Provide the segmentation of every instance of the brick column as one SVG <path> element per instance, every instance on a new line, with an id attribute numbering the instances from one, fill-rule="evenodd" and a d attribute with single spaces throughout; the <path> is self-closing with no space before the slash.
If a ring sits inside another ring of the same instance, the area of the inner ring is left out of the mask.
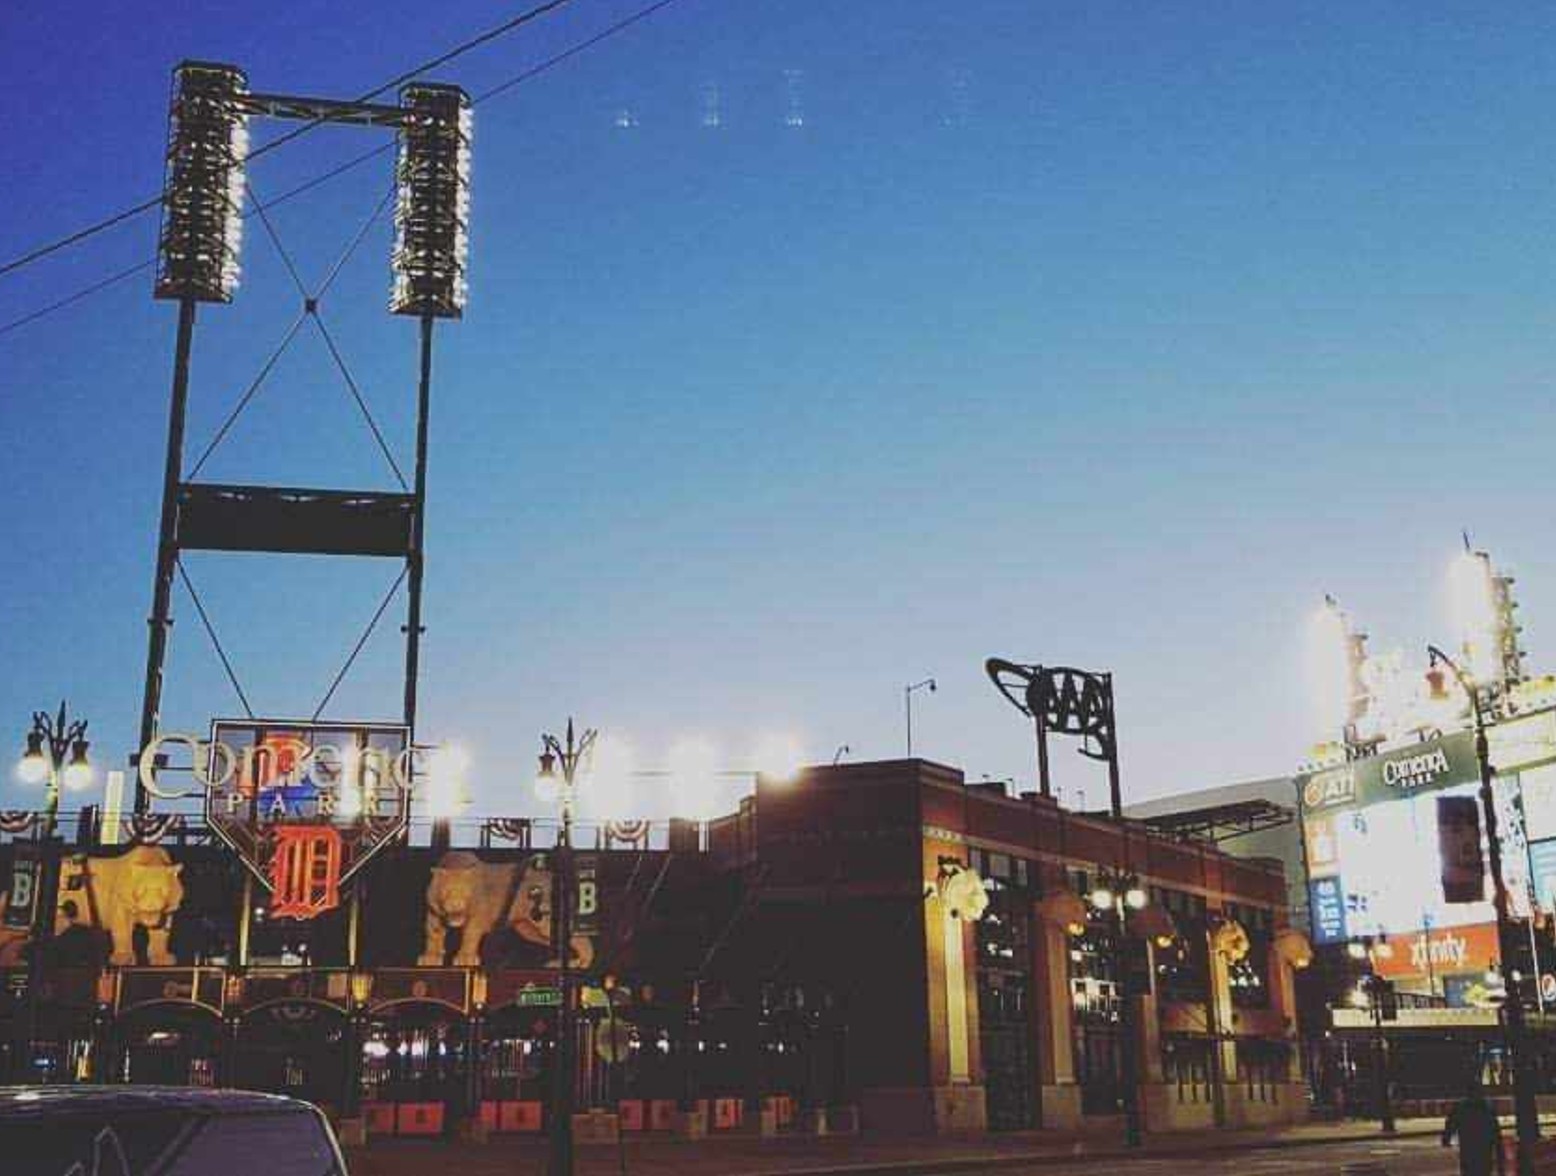
<path id="1" fill-rule="evenodd" d="M 1217 1111 L 1217 1126 L 1239 1126 L 1241 1118 L 1241 1104 L 1236 1061 L 1236 1047 L 1233 1031 L 1234 1023 L 1228 960 L 1216 949 L 1213 930 L 1208 955 L 1210 1023 L 1216 1032 L 1216 1037 L 1212 1044 L 1218 1088 L 1211 1092 Z"/>
<path id="2" fill-rule="evenodd" d="M 1040 1123 L 1043 1128 L 1068 1129 L 1079 1126 L 1081 1118 L 1081 1090 L 1076 1083 L 1074 1061 L 1074 1009 L 1070 986 L 1070 939 L 1066 929 L 1039 916 L 1033 919 L 1032 998 L 1035 1070 L 1040 1088 Z"/>

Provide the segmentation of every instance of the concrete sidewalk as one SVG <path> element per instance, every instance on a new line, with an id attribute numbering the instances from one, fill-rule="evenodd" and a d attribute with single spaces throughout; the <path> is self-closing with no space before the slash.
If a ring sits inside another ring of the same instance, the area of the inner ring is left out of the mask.
<path id="1" fill-rule="evenodd" d="M 1211 1155 L 1232 1151 L 1306 1147 L 1387 1139 L 1373 1122 L 1347 1121 L 1261 1131 L 1213 1131 L 1151 1136 L 1141 1149 L 1125 1149 L 1116 1130 L 1104 1134 L 1012 1133 L 975 1139 L 850 1137 L 761 1139 L 750 1136 L 721 1137 L 691 1143 L 659 1138 L 634 1138 L 621 1146 L 591 1146 L 578 1148 L 577 1176 L 682 1176 L 895 1176 L 1052 1163 L 1088 1157 L 1111 1157 L 1116 1163 L 1139 1157 Z M 347 1153 L 353 1176 L 414 1176 L 442 1172 L 466 1176 L 542 1176 L 546 1168 L 543 1139 L 500 1137 L 487 1144 L 385 1139 Z M 1442 1119 L 1400 1120 L 1397 1137 L 1430 1136 L 1442 1131 Z M 1548 1130 L 1556 1125 L 1556 1115 L 1542 1120 Z"/>

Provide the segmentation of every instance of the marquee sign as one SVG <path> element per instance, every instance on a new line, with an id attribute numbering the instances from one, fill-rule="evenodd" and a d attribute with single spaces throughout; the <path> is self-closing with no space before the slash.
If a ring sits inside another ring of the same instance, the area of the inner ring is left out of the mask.
<path id="1" fill-rule="evenodd" d="M 311 918 L 338 905 L 340 889 L 377 851 L 402 835 L 409 824 L 411 788 L 408 731 L 403 725 L 316 723 L 250 719 L 214 721 L 203 774 L 206 821 L 272 893 L 273 913 L 279 917 Z"/>
<path id="2" fill-rule="evenodd" d="M 1495 922 L 1432 930 L 1391 939 L 1392 952 L 1386 956 L 1374 956 L 1373 966 L 1379 975 L 1392 979 L 1405 979 L 1433 975 L 1483 974 L 1499 957 L 1497 928 Z"/>
<path id="3" fill-rule="evenodd" d="M 1345 808 L 1363 808 L 1370 805 L 1478 781 L 1479 773 L 1472 733 L 1460 732 L 1299 777 L 1299 794 L 1305 815 Z"/>

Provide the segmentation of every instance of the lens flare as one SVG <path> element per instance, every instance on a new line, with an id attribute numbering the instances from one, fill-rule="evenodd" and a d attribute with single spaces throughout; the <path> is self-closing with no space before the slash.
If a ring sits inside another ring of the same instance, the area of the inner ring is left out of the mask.
<path id="1" fill-rule="evenodd" d="M 668 759 L 671 778 L 672 810 L 678 815 L 696 820 L 709 820 L 718 815 L 725 806 L 717 770 L 717 751 L 708 740 L 698 737 L 687 737 L 679 740 L 669 749 Z"/>
<path id="2" fill-rule="evenodd" d="M 805 757 L 803 747 L 798 739 L 787 735 L 768 735 L 758 742 L 754 755 L 754 768 L 761 775 L 777 782 L 792 782 L 799 774 L 804 764 Z"/>

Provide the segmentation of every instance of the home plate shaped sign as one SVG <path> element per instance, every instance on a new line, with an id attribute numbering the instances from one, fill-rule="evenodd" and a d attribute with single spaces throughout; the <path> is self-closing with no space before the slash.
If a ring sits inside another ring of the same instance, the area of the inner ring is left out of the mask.
<path id="1" fill-rule="evenodd" d="M 408 730 L 404 725 L 224 719 L 213 721 L 205 793 L 205 816 L 210 826 L 272 892 L 272 914 L 277 917 L 310 918 L 338 905 L 340 888 L 381 848 L 402 836 L 409 824 L 412 769 Z"/>

